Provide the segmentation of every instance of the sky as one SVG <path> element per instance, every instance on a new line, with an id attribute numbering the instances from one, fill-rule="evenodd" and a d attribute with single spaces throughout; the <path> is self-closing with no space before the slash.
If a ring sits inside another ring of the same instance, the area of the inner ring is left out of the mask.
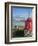
<path id="1" fill-rule="evenodd" d="M 16 23 L 16 19 L 20 18 L 21 19 L 25 19 L 26 21 L 27 18 L 32 16 L 32 8 L 28 8 L 24 7 L 26 8 L 22 7 L 24 8 L 19 7 L 21 8 L 17 7 L 11 7 L 11 14 L 13 19 L 12 20 L 14 23 L 14 24 L 18 24 L 18 23 L 17 21 Z M 19 22 L 21 25 L 22 23 L 23 22 Z M 13 20 L 14 20 L 14 21 L 13 21 Z"/>

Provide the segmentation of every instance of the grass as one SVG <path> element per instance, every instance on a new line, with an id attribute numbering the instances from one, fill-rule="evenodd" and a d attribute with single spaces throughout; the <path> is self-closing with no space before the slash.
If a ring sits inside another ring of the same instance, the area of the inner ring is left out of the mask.
<path id="1" fill-rule="evenodd" d="M 16 33 L 14 37 L 24 37 L 24 30 L 18 30 L 14 33 Z"/>

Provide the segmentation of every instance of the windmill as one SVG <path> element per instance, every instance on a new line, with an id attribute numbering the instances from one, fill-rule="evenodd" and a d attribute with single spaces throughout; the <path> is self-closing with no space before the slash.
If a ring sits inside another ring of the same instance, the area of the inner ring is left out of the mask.
<path id="1" fill-rule="evenodd" d="M 32 20 L 30 16 L 30 10 L 28 13 L 28 17 L 26 21 L 25 22 L 25 27 L 24 30 L 25 28 L 24 34 L 25 32 L 25 35 L 31 34 L 32 28 Z"/>

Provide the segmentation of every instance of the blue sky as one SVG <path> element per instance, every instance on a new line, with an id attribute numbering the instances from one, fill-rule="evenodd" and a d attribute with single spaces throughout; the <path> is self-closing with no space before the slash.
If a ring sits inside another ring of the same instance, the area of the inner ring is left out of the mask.
<path id="1" fill-rule="evenodd" d="M 12 7 L 11 9 L 12 13 L 11 14 L 14 20 L 16 20 L 18 17 L 27 19 L 29 17 L 27 16 L 32 16 L 32 8 L 22 8 L 16 7 Z M 16 22 L 15 21 L 15 23 L 16 23 Z"/>

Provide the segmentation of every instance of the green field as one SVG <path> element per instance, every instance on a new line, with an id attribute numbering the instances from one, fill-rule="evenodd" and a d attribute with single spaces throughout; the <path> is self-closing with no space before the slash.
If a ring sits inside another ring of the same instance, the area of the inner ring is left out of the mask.
<path id="1" fill-rule="evenodd" d="M 14 37 L 24 37 L 24 30 L 19 30 L 15 31 L 15 33 Z"/>

